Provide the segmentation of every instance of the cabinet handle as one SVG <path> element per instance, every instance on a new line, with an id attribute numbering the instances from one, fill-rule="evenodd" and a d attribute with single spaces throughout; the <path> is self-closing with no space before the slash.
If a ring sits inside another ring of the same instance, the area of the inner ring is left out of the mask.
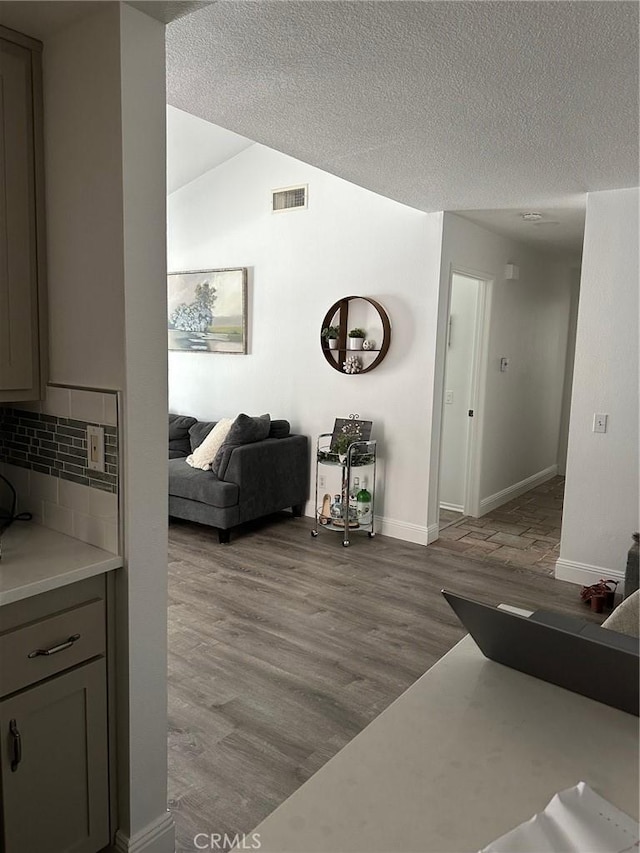
<path id="1" fill-rule="evenodd" d="M 68 640 L 62 643 L 47 649 L 36 649 L 28 654 L 28 658 L 31 659 L 40 656 L 49 656 L 60 652 L 73 646 L 76 641 L 80 639 L 81 634 L 74 634 L 68 638 Z"/>
<path id="2" fill-rule="evenodd" d="M 9 726 L 10 733 L 12 740 L 13 757 L 11 761 L 11 771 L 14 772 L 17 770 L 18 766 L 22 759 L 22 749 L 21 736 L 17 726 L 17 723 L 15 719 L 11 719 Z"/>

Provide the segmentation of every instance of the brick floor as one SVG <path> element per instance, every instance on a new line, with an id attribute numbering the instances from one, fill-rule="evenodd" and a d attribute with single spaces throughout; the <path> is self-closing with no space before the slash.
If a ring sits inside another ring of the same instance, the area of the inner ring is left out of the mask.
<path id="1" fill-rule="evenodd" d="M 515 568 L 530 568 L 552 577 L 559 550 L 565 478 L 557 476 L 480 518 L 467 517 L 442 509 L 440 516 L 440 538 L 428 547 L 467 554 L 479 559 L 495 560 Z"/>

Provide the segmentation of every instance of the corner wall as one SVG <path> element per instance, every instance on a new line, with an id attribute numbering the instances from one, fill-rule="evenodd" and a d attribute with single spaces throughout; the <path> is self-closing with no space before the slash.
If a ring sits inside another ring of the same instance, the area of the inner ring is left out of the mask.
<path id="1" fill-rule="evenodd" d="M 638 350 L 639 276 L 638 246 L 638 188 L 592 193 L 588 196 L 579 308 L 567 461 L 567 479 L 560 555 L 555 577 L 582 583 L 592 583 L 602 577 L 622 578 L 632 534 L 639 526 L 638 478 L 639 472 L 638 428 L 639 400 Z M 607 434 L 597 434 L 592 431 L 594 413 L 606 413 L 609 417 Z"/>
<path id="2" fill-rule="evenodd" d="M 122 853 L 171 853 L 175 849 L 172 818 L 166 807 L 166 608 L 167 558 L 166 421 L 165 70 L 164 25 L 123 3 L 86 3 L 86 16 L 49 37 L 44 46 L 46 184 L 48 231 L 51 381 L 87 389 L 109 389 L 122 391 L 119 430 L 122 451 L 120 522 L 122 531 L 124 567 L 116 572 L 117 768 L 118 818 L 115 849 Z"/>
<path id="3" fill-rule="evenodd" d="M 309 435 L 314 445 L 318 433 L 332 431 L 334 418 L 355 412 L 374 422 L 373 437 L 380 442 L 376 507 L 385 534 L 427 544 L 426 515 L 431 396 L 442 220 L 442 214 L 425 214 L 375 194 L 263 146 L 255 145 L 170 195 L 168 207 L 168 266 L 173 271 L 249 266 L 249 355 L 169 353 L 169 398 L 171 411 L 208 419 L 265 412 L 291 421 L 293 431 Z M 354 294 L 376 298 L 386 308 L 392 323 L 392 344 L 384 362 L 368 375 L 342 375 L 326 364 L 320 345 L 320 326 L 327 309 L 341 297 Z M 271 214 L 271 189 L 309 183 L 309 209 Z M 312 516 L 315 507 L 310 499 L 305 512 Z"/>

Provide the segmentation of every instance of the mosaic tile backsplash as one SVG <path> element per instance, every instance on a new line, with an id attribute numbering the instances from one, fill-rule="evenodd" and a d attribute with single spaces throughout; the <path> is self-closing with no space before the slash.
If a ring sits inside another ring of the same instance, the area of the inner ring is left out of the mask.
<path id="1" fill-rule="evenodd" d="M 117 393 L 48 385 L 45 400 L 0 407 L 0 471 L 15 488 L 17 495 L 17 511 L 30 513 L 34 522 L 116 554 L 121 553 L 119 516 L 118 439 L 118 398 Z M 87 463 L 87 425 L 103 426 L 105 434 L 105 473 L 89 470 Z"/>
<path id="2" fill-rule="evenodd" d="M 79 420 L 15 408 L 2 408 L 0 412 L 0 460 L 9 464 L 112 493 L 118 493 L 118 448 L 117 427 L 100 424 L 95 424 L 104 427 L 105 439 L 105 472 L 90 470 L 87 463 L 87 426 L 96 422 Z"/>

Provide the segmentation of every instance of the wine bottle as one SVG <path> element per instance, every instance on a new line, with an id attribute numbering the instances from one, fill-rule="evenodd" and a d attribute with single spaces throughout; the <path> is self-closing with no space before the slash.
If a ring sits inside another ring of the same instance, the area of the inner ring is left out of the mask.
<path id="1" fill-rule="evenodd" d="M 354 477 L 352 486 L 349 492 L 349 514 L 350 518 L 357 518 L 357 495 L 360 490 L 360 484 L 359 477 Z"/>
<path id="2" fill-rule="evenodd" d="M 364 479 L 362 489 L 358 492 L 356 497 L 357 503 L 357 515 L 359 523 L 363 525 L 371 524 L 371 507 L 372 497 L 366 486 L 366 479 Z"/>

